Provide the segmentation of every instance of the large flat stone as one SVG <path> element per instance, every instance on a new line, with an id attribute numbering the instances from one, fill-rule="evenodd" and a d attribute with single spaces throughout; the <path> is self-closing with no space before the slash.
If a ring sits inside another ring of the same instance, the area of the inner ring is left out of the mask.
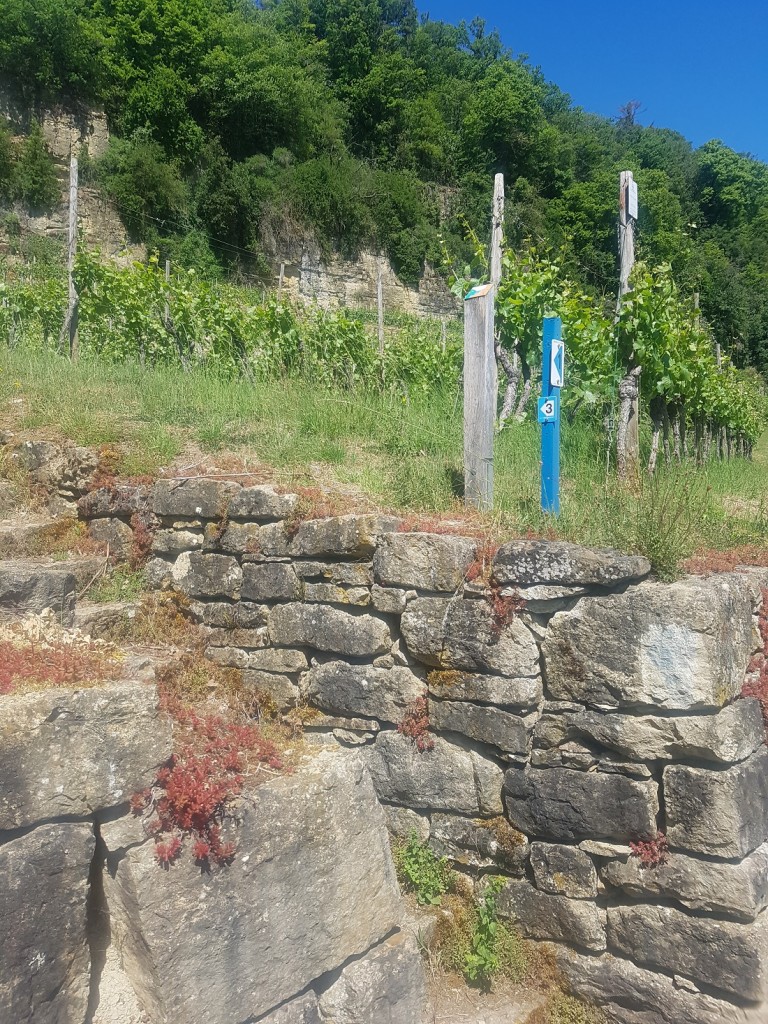
<path id="1" fill-rule="evenodd" d="M 66 815 L 91 815 L 127 802 L 132 794 L 151 783 L 158 767 L 171 755 L 171 725 L 159 709 L 156 688 L 142 683 L 111 683 L 107 686 L 75 690 L 56 689 L 0 698 L 0 829 L 14 829 L 39 821 Z"/>
<path id="2" fill-rule="evenodd" d="M 127 484 L 117 483 L 112 486 L 94 489 L 83 495 L 77 502 L 78 511 L 81 517 L 87 519 L 107 518 L 116 517 L 127 520 L 137 513 L 146 511 L 149 507 L 150 487 L 142 484 Z"/>
<path id="3" fill-rule="evenodd" d="M 514 921 L 525 937 L 542 940 L 564 941 L 583 948 L 599 952 L 606 949 L 605 912 L 591 901 L 570 899 L 564 896 L 550 895 L 535 888 L 526 880 L 510 880 L 501 891 L 497 899 L 497 906 L 500 917 Z"/>
<path id="4" fill-rule="evenodd" d="M 159 479 L 154 485 L 151 499 L 152 509 L 156 515 L 163 517 L 183 517 L 193 519 L 221 520 L 227 514 L 229 503 L 241 490 L 240 483 L 208 479 Z"/>
<path id="5" fill-rule="evenodd" d="M 669 906 L 630 905 L 608 907 L 608 943 L 610 949 L 641 964 L 652 965 L 665 971 L 686 976 L 701 984 L 714 987 L 741 999 L 763 1001 L 768 995 L 768 915 L 762 915 L 756 922 L 749 924 L 695 917 Z"/>
<path id="6" fill-rule="evenodd" d="M 283 563 L 251 563 L 243 566 L 242 572 L 243 576 L 241 595 L 243 599 L 256 602 L 271 601 L 295 601 L 302 596 L 302 586 L 291 566 Z"/>
<path id="7" fill-rule="evenodd" d="M 642 556 L 626 555 L 612 549 L 590 549 L 569 542 L 528 539 L 509 541 L 500 547 L 493 561 L 493 576 L 501 584 L 542 585 L 560 584 L 569 586 L 588 585 L 612 586 L 628 581 L 641 579 L 650 573 L 650 562 Z"/>
<path id="8" fill-rule="evenodd" d="M 656 818 L 659 809 L 657 787 L 654 781 L 637 781 L 618 774 L 579 771 L 566 768 L 524 769 L 511 768 L 505 775 L 504 800 L 511 823 L 526 835 L 563 842 L 586 839 L 614 839 L 626 841 L 644 835 L 656 835 Z"/>
<path id="9" fill-rule="evenodd" d="M 522 757 L 528 753 L 535 716 L 530 716 L 526 719 L 497 708 L 473 704 L 468 702 L 433 700 L 429 703 L 430 722 L 436 730 L 444 732 L 456 732 L 482 743 L 497 747 L 504 752 Z"/>
<path id="10" fill-rule="evenodd" d="M 454 592 L 460 587 L 475 556 L 477 541 L 469 538 L 427 533 L 389 533 L 381 537 L 374 558 L 374 574 L 376 582 L 384 586 L 398 586 L 438 592 Z"/>
<path id="11" fill-rule="evenodd" d="M 423 1024 L 427 1002 L 424 972 L 416 940 L 410 934 L 400 931 L 345 968 L 338 979 L 319 996 L 321 1019 L 336 1024 Z"/>
<path id="12" fill-rule="evenodd" d="M 58 568 L 35 564 L 31 562 L 6 560 L 0 563 L 0 617 L 36 615 L 50 608 L 64 626 L 71 626 L 73 622 L 77 583 L 75 575 L 64 567 Z"/>
<path id="13" fill-rule="evenodd" d="M 557 744 L 586 739 L 637 761 L 694 759 L 730 764 L 744 760 L 765 742 L 765 729 L 758 700 L 753 699 L 737 700 L 716 714 L 666 717 L 659 715 L 636 715 L 590 710 L 546 716 L 537 729 L 537 740 L 541 735 L 542 745 L 552 745 L 551 740 L 556 739 Z"/>
<path id="14" fill-rule="evenodd" d="M 401 619 L 401 629 L 409 652 L 425 664 L 446 669 L 457 669 L 471 672 L 488 672 L 511 677 L 535 677 L 540 673 L 538 648 L 531 632 L 519 618 L 503 627 L 495 622 L 492 609 L 486 601 L 475 599 L 420 598 L 409 603 Z"/>
<path id="15" fill-rule="evenodd" d="M 765 1007 L 745 1007 L 682 987 L 666 975 L 637 966 L 630 961 L 607 954 L 600 956 L 587 956 L 560 946 L 557 951 L 557 964 L 568 989 L 573 993 L 603 1008 L 612 1023 L 619 1024 L 765 1024 Z"/>
<path id="16" fill-rule="evenodd" d="M 114 877 L 105 877 L 113 934 L 143 1007 L 152 1020 L 171 1020 L 179 1024 L 226 1024 L 256 1019 L 294 998 L 315 980 L 370 950 L 400 925 L 401 908 L 382 811 L 375 798 L 370 779 L 358 757 L 325 752 L 307 761 L 292 775 L 271 779 L 243 795 L 238 807 L 237 854 L 230 867 L 201 874 L 190 849 L 166 872 L 154 860 L 152 841 L 131 845 L 118 822 L 103 828 L 108 850 L 123 849 Z"/>
<path id="17" fill-rule="evenodd" d="M 597 873 L 592 859 L 578 847 L 536 842 L 531 845 L 531 866 L 537 888 L 546 893 L 584 899 L 591 899 L 597 896 Z"/>
<path id="18" fill-rule="evenodd" d="M 748 582 L 739 576 L 717 576 L 707 579 L 687 579 L 674 584 L 644 583 L 623 593 L 599 598 L 583 598 L 572 611 L 557 613 L 550 622 L 542 648 L 549 691 L 555 699 L 574 700 L 601 707 L 648 705 L 673 710 L 721 708 L 739 694 L 752 645 L 752 601 Z"/>
<path id="19" fill-rule="evenodd" d="M 501 813 L 501 788 L 503 773 L 496 763 L 473 751 L 464 749 L 439 737 L 433 737 L 434 749 L 420 753 L 410 739 L 394 731 L 386 731 L 379 734 L 375 744 L 367 749 L 368 764 L 380 800 L 407 806 L 461 814 L 495 816 Z"/>
<path id="20" fill-rule="evenodd" d="M 272 485 L 244 486 L 229 498 L 227 509 L 230 518 L 238 518 L 262 520 L 277 520 L 284 519 L 292 513 L 298 501 L 298 496 L 294 494 L 279 493 Z"/>
<path id="21" fill-rule="evenodd" d="M 236 559 L 229 555 L 193 551 L 180 554 L 176 559 L 171 570 L 171 578 L 176 588 L 189 597 L 198 598 L 239 598 L 242 581 L 242 571 Z"/>
<path id="22" fill-rule="evenodd" d="M 469 818 L 456 815 L 433 813 L 431 819 L 430 844 L 438 855 L 447 857 L 462 868 L 501 870 L 510 875 L 524 876 L 529 848 L 526 836 L 513 829 L 503 817 L 488 819 Z"/>
<path id="23" fill-rule="evenodd" d="M 337 608 L 296 603 L 288 603 L 274 608 L 269 617 L 269 632 L 273 643 L 283 645 L 300 645 L 313 647 L 319 650 L 354 657 L 368 657 L 382 654 L 390 650 L 393 640 L 389 624 L 368 614 L 355 614 Z"/>
<path id="24" fill-rule="evenodd" d="M 85 1019 L 88 1000 L 90 959 L 86 933 L 86 903 L 89 869 L 95 847 L 93 828 L 89 823 L 45 824 L 23 836 L 0 845 L 0 914 L 5 924 L 0 933 L 0 1020 L 9 1024 L 67 1024 Z"/>
<path id="25" fill-rule="evenodd" d="M 353 665 L 340 661 L 333 661 L 312 668 L 304 683 L 306 697 L 310 704 L 331 714 L 352 717 L 369 717 L 396 724 L 402 720 L 408 707 L 424 693 L 424 684 L 409 668 L 399 666 L 390 669 Z"/>
<path id="26" fill-rule="evenodd" d="M 363 515 L 351 514 L 330 518 L 310 520 L 302 522 L 291 544 L 291 552 L 294 556 L 334 558 L 340 556 L 356 558 L 372 557 L 380 535 L 396 529 L 400 520 L 394 517 L 383 515 Z"/>
<path id="27" fill-rule="evenodd" d="M 455 670 L 439 670 L 428 673 L 427 684 L 430 694 L 438 698 L 454 701 L 469 701 L 501 707 L 508 707 L 526 710 L 536 707 L 543 699 L 543 684 L 540 676 L 520 677 L 508 677 L 485 674 L 460 672 Z"/>
<path id="28" fill-rule="evenodd" d="M 725 859 L 744 857 L 768 840 L 768 750 L 763 746 L 747 760 L 728 769 L 714 770 L 684 765 L 669 765 L 664 772 L 664 793 L 667 823 L 667 835 L 672 846 Z"/>
<path id="29" fill-rule="evenodd" d="M 690 909 L 729 916 L 746 921 L 753 921 L 768 905 L 768 843 L 766 843 L 739 862 L 719 862 L 691 857 L 672 851 L 665 862 L 651 870 L 646 869 L 637 857 L 624 857 L 611 860 L 601 867 L 600 874 L 605 883 L 635 898 L 674 899 Z"/>

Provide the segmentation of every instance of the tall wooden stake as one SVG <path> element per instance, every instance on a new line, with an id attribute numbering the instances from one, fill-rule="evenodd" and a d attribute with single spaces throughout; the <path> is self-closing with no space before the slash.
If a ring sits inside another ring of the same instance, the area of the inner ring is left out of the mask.
<path id="1" fill-rule="evenodd" d="M 502 241 L 505 196 L 504 191 L 504 174 L 496 174 L 494 182 L 493 204 L 492 211 L 492 229 L 490 259 L 490 279 L 495 293 L 499 286 L 501 279 Z"/>
<path id="2" fill-rule="evenodd" d="M 642 367 L 632 367 L 620 383 L 619 394 L 621 402 L 617 435 L 617 469 L 620 477 L 637 479 L 640 465 L 639 440 L 639 382 Z M 635 260 L 634 231 L 637 214 L 637 188 L 631 171 L 622 171 L 620 177 L 619 204 L 619 249 L 620 271 L 619 293 L 617 303 L 617 317 L 624 296 L 630 289 L 629 279 Z"/>
<path id="3" fill-rule="evenodd" d="M 282 295 L 284 280 L 285 266 L 285 262 L 280 262 L 277 296 L 278 300 L 280 300 Z"/>
<path id="4" fill-rule="evenodd" d="M 494 289 L 491 283 L 471 289 L 464 300 L 464 456 L 465 502 L 481 510 L 489 510 L 493 507 L 494 459 L 494 441 L 497 391 L 497 368 L 494 347 Z"/>
<path id="5" fill-rule="evenodd" d="M 164 307 L 164 323 L 167 329 L 170 321 L 170 313 L 168 297 L 166 291 L 166 297 Z M 167 286 L 170 279 L 170 272 L 171 264 L 169 259 L 165 259 L 165 282 Z"/>
<path id="6" fill-rule="evenodd" d="M 381 256 L 378 257 L 377 264 L 377 313 L 378 341 L 379 355 L 383 357 L 384 349 L 384 317 L 383 294 L 383 281 Z"/>
<path id="7" fill-rule="evenodd" d="M 495 347 L 495 297 L 501 278 L 501 249 L 504 201 L 504 176 L 500 174 L 495 177 L 492 213 L 492 230 L 490 260 L 490 283 L 472 289 L 464 299 L 464 454 L 465 502 L 481 510 L 490 510 L 493 506 L 494 470 L 494 439 L 497 411 L 498 383 Z"/>
<path id="8" fill-rule="evenodd" d="M 74 362 L 78 357 L 78 338 L 79 300 L 74 280 L 74 273 L 77 245 L 78 189 L 78 159 L 71 154 L 70 164 L 68 237 L 67 258 L 68 293 L 68 304 L 59 338 L 59 347 L 62 351 L 68 343 L 70 357 Z"/>

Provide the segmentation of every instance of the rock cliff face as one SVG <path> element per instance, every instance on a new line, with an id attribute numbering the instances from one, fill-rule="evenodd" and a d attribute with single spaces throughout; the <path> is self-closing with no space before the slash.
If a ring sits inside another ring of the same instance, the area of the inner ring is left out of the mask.
<path id="1" fill-rule="evenodd" d="M 509 877 L 499 900 L 500 912 L 531 938 L 558 943 L 563 974 L 574 991 L 598 1001 L 617 1024 L 646 1024 L 651 1021 L 756 1024 L 768 1014 L 768 882 L 768 757 L 759 703 L 739 696 L 751 659 L 768 644 L 758 631 L 757 613 L 768 592 L 768 572 L 758 570 L 664 584 L 651 582 L 645 559 L 544 541 L 511 541 L 495 554 L 492 587 L 472 578 L 477 541 L 470 538 L 400 532 L 391 517 L 365 515 L 298 521 L 295 498 L 266 487 L 193 480 L 162 481 L 145 495 L 158 521 L 154 556 L 147 570 L 154 585 L 182 591 L 209 634 L 209 658 L 238 668 L 287 711 L 299 701 L 311 709 L 306 733 L 364 760 L 394 832 L 416 831 L 463 871 L 492 871 Z M 629 844 L 643 841 L 655 866 L 644 866 Z"/>
<path id="2" fill-rule="evenodd" d="M 238 839 L 237 858 L 227 867 L 203 873 L 190 850 L 166 872 L 155 861 L 153 840 L 127 806 L 129 794 L 153 782 L 158 767 L 171 753 L 171 733 L 152 685 L 128 683 L 82 690 L 55 690 L 0 698 L 2 785 L 0 789 L 0 906 L 7 924 L 0 939 L 0 1020 L 21 1024 L 84 1024 L 96 1018 L 104 1024 L 123 1024 L 123 1014 L 111 1015 L 100 989 L 107 945 L 119 966 L 115 970 L 137 1013 L 131 1020 L 159 1024 L 235 1024 L 248 1020 L 287 1024 L 330 1020 L 361 1024 L 421 1024 L 425 1006 L 425 988 L 420 956 L 412 937 L 401 930 L 402 911 L 381 807 L 363 761 L 326 750 L 308 757 L 294 773 L 245 790 L 231 812 Z"/>

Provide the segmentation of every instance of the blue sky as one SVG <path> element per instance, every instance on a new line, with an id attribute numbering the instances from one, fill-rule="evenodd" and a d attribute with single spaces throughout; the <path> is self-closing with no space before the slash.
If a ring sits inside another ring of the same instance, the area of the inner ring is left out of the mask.
<path id="1" fill-rule="evenodd" d="M 629 99 L 642 103 L 639 122 L 674 129 L 698 145 L 717 137 L 737 151 L 750 153 L 768 162 L 768 0 L 732 0 L 728 2 L 673 0 L 632 4 L 589 0 L 532 0 L 528 2 L 480 0 L 417 0 L 418 8 L 435 19 L 453 22 L 478 16 L 500 31 L 504 43 L 517 54 L 526 53 L 531 64 L 540 66 L 545 76 L 570 95 L 575 105 L 612 118 Z"/>

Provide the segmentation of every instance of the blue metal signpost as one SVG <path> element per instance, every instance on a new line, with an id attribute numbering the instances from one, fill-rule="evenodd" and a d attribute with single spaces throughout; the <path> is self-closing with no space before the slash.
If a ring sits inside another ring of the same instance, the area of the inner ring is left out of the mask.
<path id="1" fill-rule="evenodd" d="M 543 323 L 542 382 L 542 395 L 538 403 L 538 422 L 542 424 L 541 461 L 541 503 L 543 511 L 559 515 L 560 510 L 559 479 L 560 431 L 560 392 L 564 379 L 564 345 L 562 339 L 562 323 L 559 317 L 545 317 Z"/>

